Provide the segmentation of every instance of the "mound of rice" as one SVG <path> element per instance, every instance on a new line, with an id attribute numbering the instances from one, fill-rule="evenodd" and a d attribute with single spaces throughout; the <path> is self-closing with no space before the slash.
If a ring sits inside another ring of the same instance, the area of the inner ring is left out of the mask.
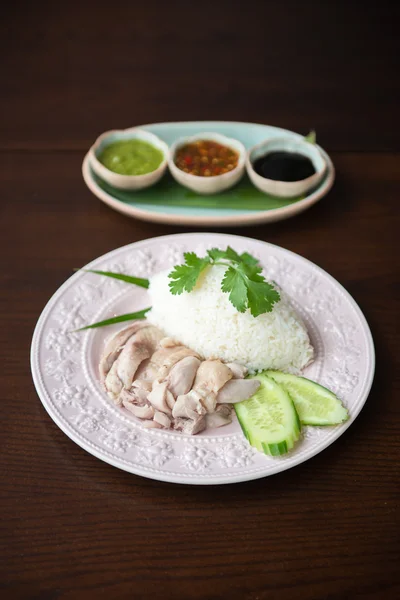
<path id="1" fill-rule="evenodd" d="M 204 358 L 219 358 L 225 362 L 237 362 L 244 365 L 252 372 L 268 369 L 284 370 L 296 374 L 313 359 L 313 350 L 304 324 L 281 292 L 281 300 L 275 304 L 272 312 L 263 314 L 255 318 L 249 312 L 239 313 L 230 302 L 227 294 L 221 291 L 221 281 L 226 268 L 219 266 L 211 266 L 203 273 L 193 291 L 189 293 L 185 292 L 180 295 L 172 295 L 168 287 L 170 270 L 159 273 L 151 278 L 149 290 L 153 309 L 146 315 L 149 321 L 165 331 L 167 335 L 196 351 Z"/>

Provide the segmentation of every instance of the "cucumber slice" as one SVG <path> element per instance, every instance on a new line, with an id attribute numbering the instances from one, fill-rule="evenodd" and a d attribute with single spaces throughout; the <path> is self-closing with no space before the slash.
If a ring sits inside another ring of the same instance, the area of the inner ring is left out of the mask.
<path id="1" fill-rule="evenodd" d="M 274 381 L 263 374 L 250 377 L 258 379 L 261 384 L 256 393 L 250 398 L 234 405 L 238 419 L 244 434 L 251 445 L 268 455 L 277 456 L 287 453 L 298 439 L 300 434 L 301 424 L 292 400 L 287 392 Z"/>
<path id="2" fill-rule="evenodd" d="M 340 424 L 348 419 L 348 412 L 334 393 L 322 386 L 305 378 L 296 376 L 278 371 L 266 371 L 265 374 L 283 387 L 291 397 L 294 403 L 302 424 L 307 425 L 327 426 Z"/>

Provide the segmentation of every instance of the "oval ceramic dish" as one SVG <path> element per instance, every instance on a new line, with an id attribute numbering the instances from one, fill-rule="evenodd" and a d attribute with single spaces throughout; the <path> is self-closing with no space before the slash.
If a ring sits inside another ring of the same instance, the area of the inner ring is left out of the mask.
<path id="1" fill-rule="evenodd" d="M 214 484 L 231 483 L 264 477 L 293 467 L 312 457 L 331 444 L 351 426 L 367 399 L 374 373 L 374 348 L 368 324 L 356 303 L 342 286 L 323 270 L 304 258 L 278 246 L 243 237 L 212 233 L 192 233 L 148 239 L 117 249 L 93 261 L 87 268 L 121 272 L 147 277 L 182 262 L 183 252 L 193 251 L 202 257 L 208 248 L 230 246 L 239 252 L 248 251 L 259 259 L 269 279 L 275 280 L 285 291 L 304 321 L 316 352 L 315 360 L 304 372 L 305 376 L 330 388 L 342 399 L 351 414 L 348 421 L 336 427 L 304 427 L 302 439 L 290 453 L 279 458 L 272 458 L 254 450 L 247 442 L 236 419 L 228 426 L 204 431 L 194 437 L 172 431 L 148 430 L 128 412 L 112 404 L 99 383 L 98 364 L 105 342 L 122 324 L 78 333 L 74 330 L 89 323 L 148 306 L 147 290 L 123 282 L 81 271 L 72 275 L 50 299 L 39 320 L 32 340 L 31 361 L 34 382 L 42 403 L 55 423 L 76 443 L 93 455 L 117 467 L 138 475 L 170 482 L 193 484 Z M 337 454 L 328 456 L 326 467 L 344 458 L 350 447 L 336 444 Z"/>
<path id="2" fill-rule="evenodd" d="M 105 182 L 94 173 L 90 166 L 88 155 L 84 159 L 82 169 L 84 181 L 91 191 L 101 200 L 115 210 L 129 216 L 148 221 L 177 225 L 202 226 L 240 226 L 272 222 L 291 217 L 309 208 L 328 193 L 333 184 L 335 176 L 334 166 L 327 153 L 319 147 L 327 165 L 325 176 L 316 188 L 300 199 L 279 198 L 267 195 L 257 189 L 245 175 L 235 187 L 217 194 L 207 196 L 201 195 L 178 184 L 168 172 L 156 185 L 144 190 L 130 192 L 116 189 Z M 239 141 L 248 149 L 273 137 L 289 136 L 296 140 L 302 140 L 303 136 L 287 130 L 260 124 L 236 122 L 209 121 L 148 124 L 139 127 L 155 134 L 170 146 L 180 138 L 211 131 Z M 206 200 L 207 206 L 203 207 Z"/>

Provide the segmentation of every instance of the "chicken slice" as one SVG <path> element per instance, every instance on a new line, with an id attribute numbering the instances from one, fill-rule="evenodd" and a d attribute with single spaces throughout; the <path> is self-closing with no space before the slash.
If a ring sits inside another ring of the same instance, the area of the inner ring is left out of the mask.
<path id="1" fill-rule="evenodd" d="M 216 409 L 217 402 L 216 395 L 214 392 L 199 391 L 201 394 L 201 401 L 207 413 L 213 413 Z"/>
<path id="2" fill-rule="evenodd" d="M 193 389 L 201 396 L 206 412 L 213 413 L 216 407 L 216 397 L 219 390 L 228 381 L 232 378 L 232 371 L 218 359 L 217 359 L 203 361 L 199 367 L 194 382 Z"/>
<path id="3" fill-rule="evenodd" d="M 128 341 L 118 360 L 117 367 L 117 373 L 121 381 L 124 388 L 128 389 L 131 387 L 135 374 L 140 363 L 151 355 L 151 351 L 149 347 L 143 344 Z"/>
<path id="4" fill-rule="evenodd" d="M 198 356 L 195 352 L 184 346 L 173 346 L 175 347 L 159 348 L 154 352 L 148 365 L 148 369 L 153 369 L 157 371 L 157 379 L 162 380 L 166 378 L 173 366 L 187 356 L 194 356 L 198 358 Z"/>
<path id="5" fill-rule="evenodd" d="M 206 419 L 204 415 L 197 415 L 197 418 L 193 419 L 189 419 L 180 417 L 174 420 L 174 429 L 182 432 L 189 435 L 194 435 L 203 431 L 206 427 Z"/>
<path id="6" fill-rule="evenodd" d="M 165 379 L 175 364 L 188 356 L 197 356 L 196 353 L 182 346 L 169 346 L 165 348 L 159 346 L 150 359 L 143 361 L 136 374 L 138 378 L 151 382 Z"/>
<path id="7" fill-rule="evenodd" d="M 143 419 L 151 419 L 154 415 L 154 409 L 147 401 L 147 396 L 148 392 L 140 388 L 135 388 L 131 390 L 127 390 L 123 389 L 120 394 L 118 399 L 123 406 L 133 414 L 137 417 Z M 145 392 L 145 396 L 144 397 L 143 392 Z"/>
<path id="8" fill-rule="evenodd" d="M 167 414 L 171 414 L 172 406 L 174 405 L 175 401 L 171 393 L 167 389 L 167 382 L 161 382 L 155 381 L 153 385 L 153 389 L 148 395 L 148 400 L 156 410 L 163 412 Z"/>
<path id="9" fill-rule="evenodd" d="M 169 429 L 171 425 L 171 419 L 164 412 L 156 411 L 155 412 L 153 419 L 156 422 L 166 429 Z"/>
<path id="10" fill-rule="evenodd" d="M 236 363 L 226 363 L 226 365 L 232 372 L 234 380 L 235 379 L 242 379 L 246 376 L 248 371 L 246 367 L 240 364 Z"/>
<path id="11" fill-rule="evenodd" d="M 180 345 L 182 344 L 173 338 L 169 337 L 164 337 L 160 342 L 160 344 L 159 345 L 164 348 L 170 348 L 178 346 L 182 346 Z"/>
<path id="12" fill-rule="evenodd" d="M 176 400 L 170 391 L 167 388 L 166 395 L 166 400 L 167 404 L 170 408 L 172 412 L 172 410 L 175 404 Z"/>
<path id="13" fill-rule="evenodd" d="M 256 379 L 232 379 L 223 386 L 218 393 L 217 398 L 217 403 L 234 403 L 243 401 L 251 397 L 257 390 L 260 386 L 260 381 Z"/>
<path id="14" fill-rule="evenodd" d="M 129 338 L 118 358 L 113 365 L 105 380 L 106 389 L 115 396 L 124 388 L 128 389 L 131 387 L 134 376 L 139 366 L 145 359 L 150 357 L 163 335 L 160 330 L 153 326 L 149 326 L 139 330 Z"/>
<path id="15" fill-rule="evenodd" d="M 193 389 L 202 393 L 203 391 L 216 393 L 224 386 L 226 382 L 232 379 L 232 371 L 218 359 L 216 360 L 206 360 L 201 363 L 197 371 L 196 377 L 194 381 Z"/>
<path id="16" fill-rule="evenodd" d="M 118 375 L 117 370 L 117 361 L 115 361 L 112 366 L 106 377 L 104 384 L 108 395 L 116 404 L 120 404 L 118 397 L 122 389 L 122 383 Z"/>
<path id="17" fill-rule="evenodd" d="M 114 363 L 105 380 L 105 386 L 111 398 L 116 398 L 124 387 L 127 389 L 131 386 L 134 375 L 137 368 L 142 361 L 150 355 L 150 350 L 144 346 L 136 346 L 131 340 L 136 336 L 132 336 L 118 358 Z"/>
<path id="18" fill-rule="evenodd" d="M 232 408 L 228 405 L 220 404 L 214 413 L 208 414 L 205 416 L 206 426 L 208 428 L 216 428 L 232 423 Z"/>
<path id="19" fill-rule="evenodd" d="M 135 379 L 132 384 L 132 389 L 135 388 L 148 392 L 150 392 L 152 388 L 152 384 L 149 382 L 145 380 L 139 379 Z"/>
<path id="20" fill-rule="evenodd" d="M 194 356 L 187 356 L 175 364 L 170 371 L 167 378 L 168 388 L 174 397 L 176 398 L 181 395 L 187 394 L 191 389 L 198 369 L 200 365 L 200 360 Z"/>
<path id="21" fill-rule="evenodd" d="M 157 422 L 153 420 L 143 420 L 142 424 L 145 428 L 150 429 L 154 428 L 158 429 L 162 428 L 162 425 Z"/>
<path id="22" fill-rule="evenodd" d="M 133 387 L 129 390 L 123 389 L 120 393 L 118 398 L 121 403 L 125 400 L 129 402 L 133 402 L 136 404 L 144 405 L 142 404 L 148 404 L 147 400 L 149 392 L 141 388 L 135 387 L 134 389 Z"/>
<path id="23" fill-rule="evenodd" d="M 200 394 L 193 390 L 191 390 L 188 394 L 184 395 L 178 397 L 174 406 L 172 410 L 172 416 L 175 418 L 180 417 L 192 419 L 197 419 L 198 415 L 204 415 L 206 412 L 206 410 L 201 402 L 202 398 Z"/>
<path id="24" fill-rule="evenodd" d="M 128 327 L 118 332 L 107 342 L 102 355 L 99 366 L 101 381 L 103 382 L 106 376 L 110 370 L 113 364 L 118 357 L 128 339 L 140 329 L 149 326 L 146 320 L 142 321 L 137 321 Z"/>
<path id="25" fill-rule="evenodd" d="M 135 375 L 136 380 L 144 381 L 150 385 L 150 391 L 153 382 L 157 379 L 158 371 L 156 367 L 151 363 L 151 357 L 143 361 L 139 367 Z"/>
<path id="26" fill-rule="evenodd" d="M 138 405 L 133 403 L 126 400 L 122 401 L 123 406 L 135 416 L 141 419 L 150 419 L 154 417 L 155 412 L 153 407 L 149 404 L 145 405 Z"/>

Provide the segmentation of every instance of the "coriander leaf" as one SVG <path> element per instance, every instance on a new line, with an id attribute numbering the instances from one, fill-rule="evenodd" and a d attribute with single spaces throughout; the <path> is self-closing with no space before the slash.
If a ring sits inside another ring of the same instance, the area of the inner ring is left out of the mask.
<path id="1" fill-rule="evenodd" d="M 229 246 L 228 246 L 226 251 L 225 254 L 225 258 L 228 260 L 240 263 L 241 262 L 241 258 L 238 253 Z"/>
<path id="2" fill-rule="evenodd" d="M 192 267 L 185 265 L 179 265 L 170 273 L 169 277 L 173 280 L 169 282 L 169 287 L 172 294 L 180 294 L 184 291 L 190 292 L 194 287 L 197 281 L 199 275 L 199 271 Z"/>
<path id="3" fill-rule="evenodd" d="M 265 278 L 261 275 L 262 269 L 260 266 L 256 265 L 249 265 L 245 263 L 242 263 L 237 266 L 238 269 L 250 279 L 257 282 L 264 282 Z"/>
<path id="4" fill-rule="evenodd" d="M 280 297 L 279 293 L 275 290 L 273 286 L 266 281 L 262 282 L 254 281 L 247 279 L 247 294 L 248 306 L 253 317 L 256 317 L 267 312 L 271 312 L 274 304 L 279 301 Z"/>
<path id="5" fill-rule="evenodd" d="M 184 257 L 186 265 L 193 267 L 197 267 L 200 263 L 202 263 L 209 260 L 206 258 L 201 258 L 197 256 L 194 252 L 186 252 L 185 254 L 184 252 Z"/>
<path id="6" fill-rule="evenodd" d="M 246 252 L 245 252 L 240 255 L 240 257 L 241 261 L 249 266 L 258 265 L 258 259 L 257 259 L 248 253 Z"/>
<path id="7" fill-rule="evenodd" d="M 209 250 L 207 250 L 207 252 L 208 256 L 213 260 L 215 261 L 226 258 L 226 251 L 221 250 L 217 248 L 213 248 Z"/>
<path id="8" fill-rule="evenodd" d="M 169 273 L 169 278 L 173 280 L 169 283 L 169 287 L 172 294 L 178 295 L 185 291 L 189 292 L 193 290 L 200 274 L 210 262 L 210 258 L 199 258 L 195 253 L 191 252 L 192 253 L 185 253 L 184 256 L 186 264 L 177 266 Z"/>
<path id="9" fill-rule="evenodd" d="M 229 293 L 229 300 L 239 312 L 245 312 L 247 305 L 247 295 L 246 284 L 243 276 L 240 271 L 233 267 L 229 267 L 225 273 L 224 277 L 221 284 L 221 288 L 223 292 Z"/>
<path id="10" fill-rule="evenodd" d="M 240 263 L 241 259 L 237 252 L 232 249 L 229 245 L 226 250 L 221 250 L 217 248 L 213 248 L 207 251 L 207 253 L 211 259 L 217 262 L 218 260 L 223 259 L 235 262 Z"/>

